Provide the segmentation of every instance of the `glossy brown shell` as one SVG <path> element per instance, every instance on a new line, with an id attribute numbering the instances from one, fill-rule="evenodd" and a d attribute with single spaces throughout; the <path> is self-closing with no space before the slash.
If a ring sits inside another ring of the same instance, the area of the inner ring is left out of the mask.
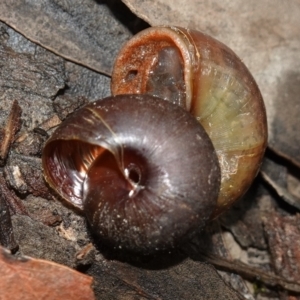
<path id="1" fill-rule="evenodd" d="M 226 46 L 220 42 L 198 31 L 176 27 L 152 27 L 141 32 L 129 41 L 121 50 L 116 60 L 112 77 L 112 91 L 114 95 L 130 93 L 147 94 L 154 95 L 178 104 L 190 112 L 202 125 L 210 137 L 217 152 L 222 173 L 221 184 L 218 201 L 214 216 L 218 215 L 244 194 L 251 184 L 259 169 L 267 143 L 267 124 L 265 108 L 261 94 L 251 74 L 239 58 Z"/>
<path id="2" fill-rule="evenodd" d="M 45 180 L 60 196 L 84 211 L 95 233 L 108 243 L 116 247 L 145 252 L 145 253 L 168 248 L 176 245 L 206 223 L 215 207 L 220 183 L 220 171 L 217 157 L 212 144 L 204 129 L 188 112 L 176 105 L 151 96 L 143 95 L 122 95 L 93 102 L 76 112 L 61 124 L 45 145 L 42 158 Z"/>

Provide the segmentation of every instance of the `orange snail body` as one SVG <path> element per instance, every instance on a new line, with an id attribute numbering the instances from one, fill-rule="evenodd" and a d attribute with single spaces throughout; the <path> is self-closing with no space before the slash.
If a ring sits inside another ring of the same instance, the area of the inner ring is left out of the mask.
<path id="1" fill-rule="evenodd" d="M 123 47 L 116 60 L 112 78 L 112 91 L 115 96 L 91 103 L 76 112 L 60 125 L 45 145 L 42 158 L 45 180 L 58 194 L 78 208 L 83 209 L 92 228 L 104 241 L 116 247 L 147 253 L 176 246 L 206 224 L 209 219 L 218 215 L 246 191 L 258 171 L 267 141 L 267 129 L 265 109 L 262 98 L 255 82 L 247 69 L 230 49 L 213 39 L 199 32 L 175 27 L 154 27 L 139 33 Z"/>

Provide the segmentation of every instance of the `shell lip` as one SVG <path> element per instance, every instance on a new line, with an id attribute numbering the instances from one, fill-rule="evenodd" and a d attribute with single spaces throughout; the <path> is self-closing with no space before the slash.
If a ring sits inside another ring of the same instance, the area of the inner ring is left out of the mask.
<path id="1" fill-rule="evenodd" d="M 120 51 L 116 59 L 112 74 L 111 90 L 113 95 L 122 94 L 125 92 L 119 92 L 119 87 L 120 83 L 124 82 L 124 78 L 120 78 L 119 71 L 127 62 L 125 58 L 129 56 L 133 48 L 143 44 L 152 43 L 154 44 L 167 38 L 169 40 L 174 44 L 181 54 L 183 61 L 183 70 L 185 86 L 186 100 L 186 110 L 190 110 L 192 104 L 193 82 L 193 74 L 198 66 L 197 62 L 199 58 L 199 54 L 195 46 L 191 37 L 186 29 L 174 26 L 160 26 L 156 27 L 151 27 L 144 30 L 135 35 L 132 39 L 127 42 Z M 144 93 L 140 89 L 137 93 Z"/>

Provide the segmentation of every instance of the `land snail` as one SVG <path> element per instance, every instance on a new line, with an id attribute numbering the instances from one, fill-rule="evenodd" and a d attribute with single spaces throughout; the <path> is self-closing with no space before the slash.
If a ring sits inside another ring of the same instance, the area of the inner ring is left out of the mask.
<path id="1" fill-rule="evenodd" d="M 58 127 L 45 145 L 42 158 L 45 180 L 61 197 L 84 211 L 92 229 L 106 243 L 133 251 L 149 253 L 174 247 L 219 215 L 244 194 L 257 174 L 263 157 L 267 142 L 267 125 L 265 108 L 261 94 L 251 74 L 238 57 L 225 45 L 198 31 L 173 27 L 152 27 L 137 34 L 122 48 L 116 59 L 112 75 L 111 87 L 113 96 L 91 103 L 74 113 Z"/>

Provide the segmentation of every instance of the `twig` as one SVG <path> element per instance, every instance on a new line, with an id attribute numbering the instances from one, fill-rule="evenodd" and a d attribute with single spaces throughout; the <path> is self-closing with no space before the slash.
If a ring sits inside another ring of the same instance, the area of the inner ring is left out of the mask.
<path id="1" fill-rule="evenodd" d="M 290 292 L 300 293 L 300 284 L 296 282 L 289 281 L 279 276 L 265 272 L 256 268 L 251 267 L 241 262 L 237 261 L 229 261 L 223 258 L 214 255 L 210 255 L 205 253 L 200 253 L 204 260 L 212 264 L 217 268 L 236 273 L 240 275 L 244 278 L 254 281 L 256 280 L 264 283 L 269 286 L 276 287 L 274 286 L 280 287 Z"/>

